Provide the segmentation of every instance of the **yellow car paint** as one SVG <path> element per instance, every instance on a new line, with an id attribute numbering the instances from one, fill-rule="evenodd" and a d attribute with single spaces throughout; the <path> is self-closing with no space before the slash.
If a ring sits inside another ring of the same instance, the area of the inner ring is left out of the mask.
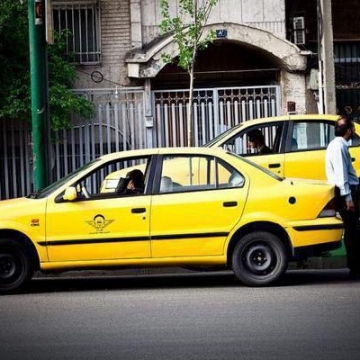
<path id="1" fill-rule="evenodd" d="M 293 180 L 280 178 L 240 157 L 218 148 L 162 148 L 116 153 L 104 156 L 93 163 L 46 189 L 37 196 L 0 202 L 1 211 L 0 220 L 0 256 L 12 241 L 33 250 L 34 263 L 41 271 L 134 266 L 166 266 L 217 265 L 230 266 L 234 260 L 232 255 L 237 243 L 241 243 L 243 236 L 250 233 L 273 233 L 286 248 L 286 261 L 291 260 L 291 254 L 301 247 L 339 245 L 342 233 L 342 222 L 332 213 L 326 217 L 320 217 L 321 212 L 334 196 L 334 187 L 321 181 Z M 126 160 L 134 156 L 152 158 L 151 164 L 146 171 L 149 183 L 143 194 L 129 196 L 103 192 L 83 198 L 72 199 L 80 189 L 80 182 L 110 162 Z M 180 182 L 171 192 L 161 193 L 160 188 L 161 170 Z M 271 274 L 257 283 L 249 279 L 248 284 L 258 285 L 271 283 Z M 234 183 L 228 177 L 233 172 L 240 174 L 242 181 Z M 181 169 L 186 169 L 185 165 L 194 171 L 193 180 L 187 179 L 188 169 L 181 174 Z M 0 279 L 0 292 L 7 289 Z M 210 175 L 204 176 L 206 168 Z"/>

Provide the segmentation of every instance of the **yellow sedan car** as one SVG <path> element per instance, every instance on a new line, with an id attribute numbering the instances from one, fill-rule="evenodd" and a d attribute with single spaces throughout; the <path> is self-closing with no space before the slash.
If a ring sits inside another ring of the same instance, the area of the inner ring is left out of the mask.
<path id="1" fill-rule="evenodd" d="M 195 148 L 165 148 L 133 151 L 110 154 L 97 159 L 44 189 L 23 198 L 2 201 L 0 220 L 0 293 L 13 292 L 31 278 L 35 270 L 55 272 L 73 269 L 166 266 L 185 267 L 220 266 L 232 269 L 239 280 L 248 286 L 266 286 L 274 283 L 284 274 L 290 261 L 298 257 L 336 248 L 341 245 L 342 223 L 335 215 L 334 204 L 334 188 L 328 184 L 318 181 L 284 179 L 233 153 L 219 149 Z M 100 192 L 104 179 L 113 172 L 137 169 L 143 172 L 143 191 L 135 193 L 129 192 L 122 179 L 118 180 L 116 191 L 109 193 Z M 201 176 L 195 173 L 199 163 L 203 164 Z"/>
<path id="2" fill-rule="evenodd" d="M 203 146 L 208 147 L 222 147 L 243 156 L 251 158 L 251 160 L 277 174 L 284 177 L 316 179 L 325 180 L 325 151 L 328 144 L 334 137 L 335 120 L 339 117 L 336 115 L 292 115 L 288 116 L 283 116 L 250 120 L 228 130 Z M 356 133 L 353 139 L 351 140 L 349 149 L 352 156 L 354 168 L 356 169 L 358 176 L 360 176 L 360 125 L 355 122 L 355 129 Z M 249 136 L 254 130 L 259 131 L 263 134 L 266 145 L 272 150 L 264 155 L 249 147 Z"/>
<path id="3" fill-rule="evenodd" d="M 204 147 L 212 148 L 221 147 L 244 157 L 248 157 L 254 162 L 283 177 L 315 179 L 325 180 L 325 151 L 328 144 L 334 137 L 334 128 L 337 115 L 292 115 L 250 120 L 228 130 L 204 145 Z M 349 149 L 352 156 L 354 168 L 360 178 L 360 125 L 355 122 L 355 129 L 356 133 L 350 143 Z M 250 147 L 249 136 L 253 131 L 260 131 L 263 135 L 266 145 L 271 149 L 265 155 Z M 124 176 L 123 171 L 111 173 L 104 181 L 102 192 L 113 192 L 120 176 Z M 196 167 L 199 174 L 204 170 L 200 162 Z"/>

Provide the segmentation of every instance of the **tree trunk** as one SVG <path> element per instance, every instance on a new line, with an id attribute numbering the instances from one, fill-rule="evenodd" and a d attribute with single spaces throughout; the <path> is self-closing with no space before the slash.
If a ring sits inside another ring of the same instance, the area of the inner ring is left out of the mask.
<path id="1" fill-rule="evenodd" d="M 194 74 L 193 67 L 191 67 L 189 74 L 190 75 L 189 92 L 189 99 L 187 117 L 187 134 L 188 132 L 187 141 L 187 146 L 190 147 L 194 145 L 193 132 L 193 120 L 192 122 L 193 116 L 193 92 Z"/>

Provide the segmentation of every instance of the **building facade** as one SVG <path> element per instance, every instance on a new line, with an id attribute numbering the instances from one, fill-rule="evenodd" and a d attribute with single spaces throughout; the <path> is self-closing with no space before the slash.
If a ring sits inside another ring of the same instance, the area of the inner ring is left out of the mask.
<path id="1" fill-rule="evenodd" d="M 104 88 L 141 86 L 148 92 L 157 90 L 186 89 L 188 85 L 188 75 L 172 64 L 164 64 L 161 57 L 164 53 L 169 54 L 175 59 L 177 55 L 177 49 L 170 35 L 161 36 L 159 26 L 162 19 L 161 15 L 160 0 L 53 0 L 54 26 L 55 30 L 70 29 L 74 35 L 68 51 L 74 51 L 79 77 L 77 88 L 89 90 Z M 286 5 L 284 0 L 220 0 L 212 12 L 204 33 L 214 29 L 218 36 L 209 48 L 198 53 L 195 75 L 195 87 L 204 89 L 221 88 L 240 88 L 255 86 L 278 86 L 277 113 L 284 114 L 291 112 L 304 113 L 313 111 L 314 105 L 307 95 L 306 78 L 307 74 L 308 52 L 287 39 Z M 179 0 L 169 0 L 171 16 L 179 15 Z M 265 114 L 253 114 L 261 116 Z"/>
<path id="2" fill-rule="evenodd" d="M 195 145 L 202 145 L 226 129 L 249 119 L 276 115 L 316 113 L 329 109 L 333 112 L 344 112 L 360 120 L 360 24 L 357 20 L 357 11 L 360 5 L 359 0 L 219 0 L 205 28 L 205 33 L 214 30 L 217 37 L 208 48 L 198 52 L 195 73 L 193 132 L 195 136 Z M 78 76 L 75 91 L 91 100 L 97 106 L 93 120 L 73 119 L 73 127 L 59 132 L 49 150 L 51 181 L 55 181 L 96 157 L 109 152 L 159 146 L 186 146 L 187 123 L 186 119 L 189 96 L 189 75 L 175 65 L 178 51 L 170 34 L 161 35 L 159 26 L 162 20 L 160 0 L 52 0 L 53 27 L 56 31 L 67 30 L 67 53 L 69 61 L 75 64 Z M 0 167 L 5 175 L 0 182 L 0 199 L 27 195 L 32 189 L 32 158 L 30 130 L 26 123 L 2 122 L 0 128 L 3 137 L 0 146 Z M 179 0 L 169 0 L 169 11 L 172 16 L 180 14 Z M 162 54 L 169 54 L 175 62 L 167 65 L 162 60 Z"/>
<path id="3" fill-rule="evenodd" d="M 359 118 L 358 73 L 360 25 L 356 18 L 360 0 L 303 0 L 219 0 L 210 17 L 205 31 L 216 30 L 218 35 L 212 46 L 198 54 L 195 82 L 195 87 L 202 88 L 262 86 L 270 84 L 279 86 L 279 95 L 276 100 L 279 113 L 311 113 L 325 111 L 350 112 L 355 118 Z M 86 90 L 141 86 L 147 93 L 161 89 L 187 89 L 188 76 L 175 66 L 162 64 L 161 54 L 167 53 L 176 58 L 177 50 L 170 36 L 161 36 L 159 25 L 162 19 L 159 0 L 52 0 L 54 15 L 54 29 L 59 30 L 70 29 L 73 35 L 69 40 L 69 53 L 74 51 L 79 77 L 77 88 Z M 179 0 L 169 0 L 170 14 L 176 16 L 179 12 Z M 319 86 L 325 91 L 325 102 L 330 102 L 329 106 L 318 106 L 322 96 Z M 336 99 L 331 98 L 336 86 Z M 151 109 L 146 109 L 147 114 L 151 114 Z"/>
<path id="4" fill-rule="evenodd" d="M 330 0 L 332 1 L 322 0 L 330 7 L 331 13 L 331 18 L 327 19 L 326 23 L 323 28 L 319 30 L 319 24 L 323 19 L 323 12 L 318 9 L 319 0 L 304 0 L 300 1 L 292 0 L 286 0 L 288 39 L 294 39 L 294 25 L 293 19 L 299 19 L 299 29 L 295 31 L 301 36 L 302 44 L 298 46 L 304 49 L 310 50 L 314 55 L 307 67 L 316 71 L 319 69 L 317 55 L 319 48 L 318 44 L 321 33 L 328 33 L 327 28 L 331 28 L 333 40 L 328 44 L 325 55 L 333 65 L 334 69 L 334 77 L 336 100 L 336 112 L 340 113 L 344 113 L 356 120 L 360 120 L 360 23 L 358 20 L 358 13 L 360 6 L 360 0 Z"/>

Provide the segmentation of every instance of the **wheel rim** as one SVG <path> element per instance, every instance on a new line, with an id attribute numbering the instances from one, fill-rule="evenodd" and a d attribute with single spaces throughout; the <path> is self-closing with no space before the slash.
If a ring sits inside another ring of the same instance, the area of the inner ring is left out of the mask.
<path id="1" fill-rule="evenodd" d="M 242 259 L 244 267 L 248 269 L 252 273 L 258 275 L 266 275 L 272 272 L 277 262 L 277 258 L 275 254 L 269 245 L 261 243 L 251 244 L 245 249 L 243 258 Z"/>
<path id="2" fill-rule="evenodd" d="M 18 278 L 21 273 L 21 261 L 14 256 L 13 254 L 9 253 L 4 253 L 0 254 L 0 283 L 5 284 L 10 284 L 15 282 Z"/>

